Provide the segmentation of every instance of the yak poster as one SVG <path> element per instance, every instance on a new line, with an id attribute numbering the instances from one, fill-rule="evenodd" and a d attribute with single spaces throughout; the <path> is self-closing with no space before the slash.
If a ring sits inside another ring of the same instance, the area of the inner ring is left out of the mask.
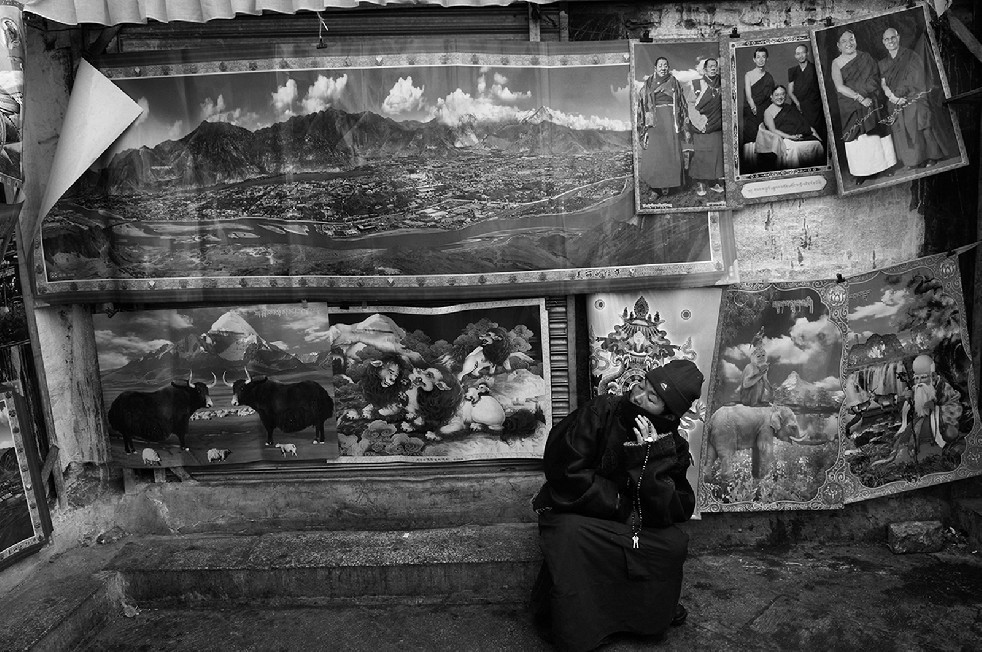
<path id="1" fill-rule="evenodd" d="M 982 450 L 976 401 L 977 393 L 964 318 L 965 310 L 957 257 L 942 255 L 919 260 L 849 279 L 848 324 L 848 360 L 843 411 L 847 441 L 847 502 L 867 499 L 982 473 Z"/>
<path id="2" fill-rule="evenodd" d="M 194 291 L 208 299 L 276 287 L 278 293 L 324 288 L 371 296 L 432 298 L 434 289 L 576 282 L 587 268 L 591 279 L 696 274 L 720 275 L 726 269 L 718 223 L 706 212 L 644 220 L 634 213 L 628 43 L 495 43 L 461 51 L 442 41 L 438 48 L 422 44 L 348 46 L 344 53 L 271 50 L 266 54 L 223 52 L 221 59 L 203 60 L 200 52 L 175 53 L 173 64 L 132 56 L 101 59 L 100 70 L 145 109 L 141 116 L 51 210 L 42 223 L 40 292 L 48 299 L 78 300 L 79 292 L 106 298 Z"/>
<path id="3" fill-rule="evenodd" d="M 843 396 L 840 385 L 845 327 L 846 289 L 833 280 L 802 284 L 773 284 L 761 286 L 733 286 L 723 292 L 710 392 L 710 410 L 702 454 L 699 498 L 703 511 L 727 511 L 837 508 L 843 504 L 843 486 L 832 478 L 834 469 L 841 464 L 839 414 Z"/>
<path id="4" fill-rule="evenodd" d="M 712 360 L 722 290 L 717 288 L 595 294 L 587 297 L 587 318 L 589 331 L 591 386 L 594 396 L 606 393 L 627 394 L 635 383 L 642 382 L 647 371 L 675 359 L 691 360 L 702 370 L 706 379 L 701 396 L 683 418 L 680 434 L 687 439 L 693 459 L 698 461 L 702 447 Z M 698 466 L 694 463 L 686 473 L 691 486 L 698 491 Z"/>
<path id="5" fill-rule="evenodd" d="M 331 309 L 331 337 L 341 462 L 444 462 L 502 458 L 541 458 L 551 419 L 551 397 L 548 330 L 545 302 L 541 299 L 466 304 L 435 308 L 379 307 L 370 311 Z"/>
<path id="6" fill-rule="evenodd" d="M 112 457 L 122 465 L 131 467 L 224 465 L 261 461 L 327 460 L 338 456 L 333 390 L 328 315 L 324 304 L 294 304 L 166 309 L 94 315 L 94 327 Z"/>

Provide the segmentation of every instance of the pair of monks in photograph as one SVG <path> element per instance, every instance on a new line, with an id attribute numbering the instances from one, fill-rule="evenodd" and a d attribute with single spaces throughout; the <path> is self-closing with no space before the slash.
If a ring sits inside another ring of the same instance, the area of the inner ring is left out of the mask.
<path id="1" fill-rule="evenodd" d="M 701 63 L 698 78 L 684 85 L 671 73 L 671 65 L 667 57 L 661 56 L 656 59 L 654 72 L 645 79 L 638 100 L 636 122 L 640 147 L 638 154 L 638 171 L 639 183 L 650 188 L 656 198 L 666 198 L 686 185 L 684 155 L 689 152 L 688 176 L 695 182 L 697 196 L 722 195 L 724 171 L 722 153 L 722 98 L 718 59 L 710 58 Z"/>

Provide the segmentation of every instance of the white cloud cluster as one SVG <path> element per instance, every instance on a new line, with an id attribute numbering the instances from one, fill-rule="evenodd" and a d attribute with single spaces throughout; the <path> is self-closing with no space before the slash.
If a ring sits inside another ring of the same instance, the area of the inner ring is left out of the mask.
<path id="1" fill-rule="evenodd" d="M 290 78 L 271 95 L 274 108 L 281 118 L 286 118 L 294 116 L 293 106 L 299 95 L 298 86 L 295 80 Z"/>
<path id="2" fill-rule="evenodd" d="M 150 108 L 148 99 L 145 97 L 140 97 L 137 101 L 138 106 L 140 107 L 142 111 L 133 124 L 133 126 L 139 125 L 145 122 L 150 117 Z"/>
<path id="3" fill-rule="evenodd" d="M 337 78 L 330 78 L 320 74 L 313 84 L 307 90 L 306 95 L 301 104 L 305 113 L 315 113 L 329 107 L 339 99 L 347 86 L 348 76 L 345 74 Z"/>
<path id="4" fill-rule="evenodd" d="M 906 305 L 909 300 L 909 294 L 906 289 L 892 290 L 888 288 L 884 290 L 879 301 L 862 306 L 858 306 L 848 317 L 850 321 L 871 318 L 883 318 L 890 317 L 896 314 Z"/>
<path id="5" fill-rule="evenodd" d="M 811 321 L 804 318 L 799 318 L 792 327 L 788 335 L 773 339 L 765 339 L 764 347 L 768 354 L 768 358 L 786 364 L 806 367 L 817 362 L 824 363 L 829 353 L 829 348 L 841 339 L 838 328 L 828 320 L 826 316 L 822 316 L 819 320 Z"/>
<path id="6" fill-rule="evenodd" d="M 119 336 L 109 330 L 96 330 L 95 334 L 100 368 L 103 372 L 122 367 L 132 360 L 141 357 L 147 353 L 156 350 L 171 341 L 163 339 L 146 340 L 138 336 Z"/>
<path id="7" fill-rule="evenodd" d="M 424 96 L 425 86 L 419 87 L 414 86 L 412 75 L 404 78 L 400 77 L 390 90 L 382 105 L 383 113 L 396 116 L 420 111 L 432 113 L 432 109 L 428 106 Z"/>

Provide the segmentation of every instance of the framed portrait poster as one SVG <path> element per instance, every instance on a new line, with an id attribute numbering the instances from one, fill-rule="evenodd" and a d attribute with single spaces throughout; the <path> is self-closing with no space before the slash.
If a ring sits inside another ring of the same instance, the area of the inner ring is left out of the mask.
<path id="1" fill-rule="evenodd" d="M 967 165 L 967 154 L 954 111 L 943 103 L 951 94 L 930 20 L 930 11 L 925 4 L 827 28 L 818 29 L 813 32 L 822 95 L 828 118 L 829 141 L 840 194 L 848 195 L 905 182 Z"/>
<path id="2" fill-rule="evenodd" d="M 626 281 L 666 278 L 712 283 L 729 272 L 734 250 L 724 247 L 718 212 L 677 213 L 665 220 L 645 220 L 634 212 L 628 42 L 563 43 L 457 42 L 447 40 L 337 44 L 324 49 L 272 46 L 264 51 L 207 50 L 108 56 L 97 62 L 103 74 L 146 109 L 98 163 L 61 198 L 45 218 L 36 250 L 40 301 L 206 301 L 271 302 L 306 298 L 402 301 L 406 299 L 544 295 L 603 288 Z"/>
<path id="3" fill-rule="evenodd" d="M 726 160 L 730 201 L 735 205 L 828 194 L 834 192 L 834 176 L 828 153 L 826 125 L 811 40 L 807 32 L 782 30 L 745 39 L 724 37 L 720 40 L 726 51 L 724 74 L 727 80 L 724 104 Z"/>
<path id="4" fill-rule="evenodd" d="M 24 48 L 22 10 L 23 3 L 10 0 L 0 0 L 0 179 L 18 184 L 23 181 L 22 160 L 22 135 L 24 88 Z"/>
<path id="5" fill-rule="evenodd" d="M 647 42 L 631 41 L 631 71 L 635 198 L 635 211 L 642 213 L 718 210 L 726 206 L 722 135 L 722 98 L 723 92 L 718 41 Z"/>
<path id="6" fill-rule="evenodd" d="M 17 559 L 36 550 L 46 542 L 51 526 L 40 478 L 40 468 L 26 405 L 15 384 L 5 383 L 0 385 L 0 568 L 5 567 Z"/>

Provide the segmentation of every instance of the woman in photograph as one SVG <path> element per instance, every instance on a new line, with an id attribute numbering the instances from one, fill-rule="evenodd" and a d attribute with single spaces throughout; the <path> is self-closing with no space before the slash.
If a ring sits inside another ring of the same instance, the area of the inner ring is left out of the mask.
<path id="1" fill-rule="evenodd" d="M 658 197 L 668 196 L 672 190 L 683 185 L 682 142 L 687 134 L 688 116 L 681 86 L 670 71 L 670 65 L 667 57 L 660 57 L 656 60 L 654 73 L 646 78 L 639 98 L 637 110 L 637 127 L 641 150 L 639 154 L 639 179 L 641 184 L 650 187 Z"/>
<path id="2" fill-rule="evenodd" d="M 818 165 L 824 163 L 825 153 L 818 133 L 792 101 L 788 101 L 786 89 L 783 85 L 779 85 L 773 91 L 770 99 L 771 103 L 764 112 L 763 122 L 766 129 L 780 137 L 782 141 L 779 153 L 779 168 L 788 169 Z"/>
<path id="3" fill-rule="evenodd" d="M 743 109 L 743 120 L 742 143 L 754 143 L 757 137 L 758 130 L 763 120 L 763 113 L 770 101 L 771 94 L 776 85 L 774 78 L 765 68 L 768 57 L 768 49 L 759 46 L 753 54 L 754 67 L 744 75 L 744 85 L 745 101 Z"/>
<path id="4" fill-rule="evenodd" d="M 896 157 L 891 137 L 879 123 L 882 106 L 879 69 L 876 61 L 869 54 L 858 50 L 855 35 L 851 30 L 845 30 L 840 34 L 837 44 L 840 55 L 833 60 L 831 66 L 831 76 L 837 92 L 838 109 L 848 171 L 860 183 L 873 176 L 890 168 L 896 164 Z"/>

